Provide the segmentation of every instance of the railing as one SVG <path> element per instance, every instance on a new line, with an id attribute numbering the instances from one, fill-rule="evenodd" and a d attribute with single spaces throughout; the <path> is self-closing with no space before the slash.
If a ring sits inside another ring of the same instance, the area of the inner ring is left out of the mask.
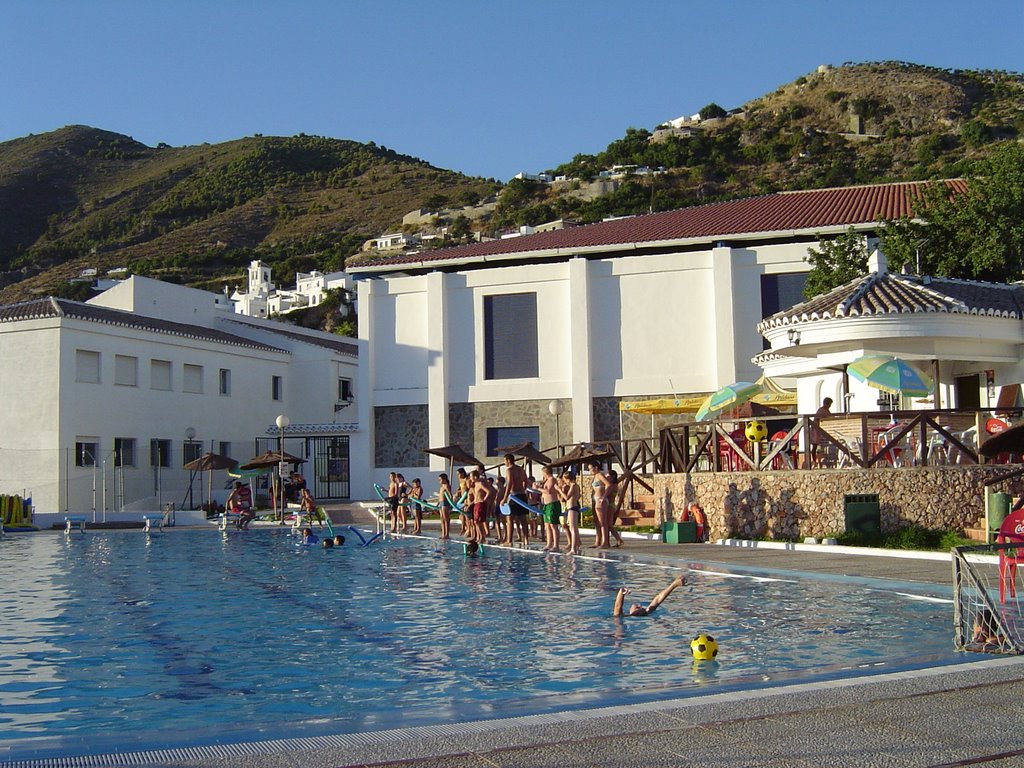
<path id="1" fill-rule="evenodd" d="M 978 464 L 984 461 L 977 448 L 989 434 L 990 410 L 943 410 L 878 412 L 829 415 L 818 420 L 813 416 L 769 416 L 743 420 L 723 419 L 705 423 L 691 423 L 665 427 L 660 432 L 654 472 L 671 473 L 706 471 L 764 471 L 827 467 L 926 466 L 936 464 Z M 744 425 L 753 419 L 765 423 L 770 440 L 749 442 L 744 436 Z M 1008 427 L 1008 422 L 996 420 L 996 426 Z"/>

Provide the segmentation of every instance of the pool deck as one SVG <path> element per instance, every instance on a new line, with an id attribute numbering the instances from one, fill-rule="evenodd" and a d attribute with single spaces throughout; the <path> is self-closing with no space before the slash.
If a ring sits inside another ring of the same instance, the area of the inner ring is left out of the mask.
<path id="1" fill-rule="evenodd" d="M 803 684 L 640 705 L 355 735 L 328 739 L 298 739 L 270 750 L 224 750 L 219 756 L 163 754 L 157 762 L 129 762 L 133 765 L 189 766 L 193 768 L 333 768 L 343 766 L 380 766 L 434 768 L 490 768 L 509 766 L 619 766 L 761 766 L 803 768 L 818 766 L 1003 766 L 1024 765 L 1024 658 L 965 655 L 963 665 L 835 682 Z M 621 553 L 644 555 L 686 567 L 691 561 L 732 567 L 791 571 L 949 586 L 951 565 L 943 560 L 708 545 L 672 545 L 629 539 Z M 433 536 L 433 524 L 424 527 Z"/>

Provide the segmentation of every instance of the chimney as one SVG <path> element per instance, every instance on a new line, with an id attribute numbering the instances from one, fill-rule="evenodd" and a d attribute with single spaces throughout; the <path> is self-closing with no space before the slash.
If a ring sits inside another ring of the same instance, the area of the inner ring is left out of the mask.
<path id="1" fill-rule="evenodd" d="M 869 273 L 873 273 L 884 274 L 888 272 L 888 266 L 886 256 L 877 248 L 868 256 L 868 269 Z"/>

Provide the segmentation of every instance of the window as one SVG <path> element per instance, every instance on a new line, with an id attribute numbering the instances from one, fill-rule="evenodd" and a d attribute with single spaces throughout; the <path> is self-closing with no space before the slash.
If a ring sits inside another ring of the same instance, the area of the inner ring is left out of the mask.
<path id="1" fill-rule="evenodd" d="M 81 437 L 76 440 L 75 449 L 75 465 L 79 467 L 92 467 L 96 465 L 99 448 L 99 442 L 98 438 L 92 437 Z"/>
<path id="2" fill-rule="evenodd" d="M 219 395 L 229 396 L 231 393 L 231 371 L 228 369 L 219 369 Z"/>
<path id="3" fill-rule="evenodd" d="M 183 373 L 183 391 L 187 393 L 196 393 L 201 394 L 203 391 L 203 366 L 186 364 L 185 363 Z"/>
<path id="4" fill-rule="evenodd" d="M 155 359 L 151 361 L 151 389 L 169 391 L 172 389 L 172 365 L 170 361 L 160 360 Z"/>
<path id="5" fill-rule="evenodd" d="M 282 377 L 275 374 L 272 378 L 272 399 L 275 401 L 279 401 L 283 399 L 282 384 Z"/>
<path id="6" fill-rule="evenodd" d="M 352 380 L 348 378 L 338 378 L 338 401 L 351 402 L 354 398 L 352 386 Z"/>
<path id="7" fill-rule="evenodd" d="M 526 426 L 522 427 L 494 427 L 486 429 L 487 443 L 487 456 L 500 456 L 505 452 L 498 449 L 510 447 L 529 441 L 536 445 L 540 445 L 540 428 L 536 426 Z"/>
<path id="8" fill-rule="evenodd" d="M 536 378 L 539 372 L 538 355 L 537 312 L 536 293 L 494 295 L 484 297 L 484 313 L 485 379 Z"/>
<path id="9" fill-rule="evenodd" d="M 136 442 L 134 438 L 126 438 L 118 437 L 114 439 L 114 462 L 115 466 L 124 467 L 132 467 L 136 466 L 135 453 L 135 444 Z"/>
<path id="10" fill-rule="evenodd" d="M 231 443 L 226 441 L 220 441 L 218 447 L 218 453 L 223 456 L 230 457 L 231 455 Z"/>
<path id="11" fill-rule="evenodd" d="M 95 351 L 83 350 L 76 350 L 76 382 L 87 383 L 100 383 L 100 353 Z"/>
<path id="12" fill-rule="evenodd" d="M 171 441 L 167 439 L 152 439 L 150 445 L 150 465 L 154 467 L 170 467 Z"/>
<path id="13" fill-rule="evenodd" d="M 803 291 L 806 284 L 807 273 L 787 273 L 785 274 L 767 274 L 761 276 L 761 318 L 764 319 L 804 301 Z M 767 350 L 771 345 L 764 338 L 763 347 Z"/>
<path id="14" fill-rule="evenodd" d="M 202 449 L 203 445 L 200 441 L 190 440 L 186 440 L 183 444 L 183 464 L 186 464 L 199 458 L 202 454 Z"/>
<path id="15" fill-rule="evenodd" d="M 115 370 L 114 381 L 115 385 L 136 387 L 138 384 L 138 357 L 122 355 L 115 355 Z"/>

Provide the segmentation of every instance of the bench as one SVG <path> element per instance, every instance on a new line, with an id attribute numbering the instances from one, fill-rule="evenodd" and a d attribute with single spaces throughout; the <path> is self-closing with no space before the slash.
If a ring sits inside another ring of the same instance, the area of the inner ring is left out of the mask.
<path id="1" fill-rule="evenodd" d="M 64 517 L 65 527 L 65 533 L 70 534 L 74 530 L 78 530 L 84 534 L 86 527 L 86 521 L 87 519 L 85 515 L 68 515 Z"/>
<path id="2" fill-rule="evenodd" d="M 144 529 L 145 532 L 150 532 L 155 524 L 157 530 L 162 532 L 163 530 L 166 519 L 166 515 L 162 513 L 148 513 L 143 515 Z"/>

